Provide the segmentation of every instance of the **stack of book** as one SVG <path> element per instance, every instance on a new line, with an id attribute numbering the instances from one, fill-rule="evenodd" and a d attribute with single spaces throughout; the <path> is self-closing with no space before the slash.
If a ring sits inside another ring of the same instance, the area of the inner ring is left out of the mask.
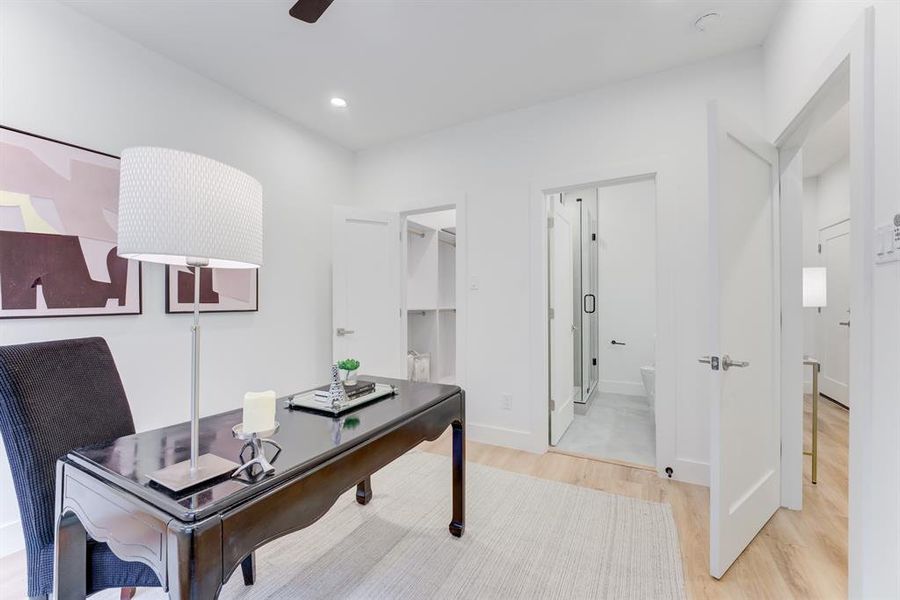
<path id="1" fill-rule="evenodd" d="M 344 382 L 344 389 L 349 400 L 375 391 L 375 381 L 357 380 L 354 385 L 349 385 Z M 326 385 L 315 389 L 315 395 L 320 398 L 328 398 L 330 386 Z"/>

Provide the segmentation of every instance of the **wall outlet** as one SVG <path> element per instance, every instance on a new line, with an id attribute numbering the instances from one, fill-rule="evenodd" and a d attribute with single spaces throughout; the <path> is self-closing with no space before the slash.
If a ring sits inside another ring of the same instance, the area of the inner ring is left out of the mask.
<path id="1" fill-rule="evenodd" d="M 512 394 L 506 393 L 501 394 L 501 408 L 504 410 L 512 410 Z"/>

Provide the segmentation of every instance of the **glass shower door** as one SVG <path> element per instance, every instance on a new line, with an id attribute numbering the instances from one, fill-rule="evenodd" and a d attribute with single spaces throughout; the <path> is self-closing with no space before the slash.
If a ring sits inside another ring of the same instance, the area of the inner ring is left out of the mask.
<path id="1" fill-rule="evenodd" d="M 596 189 L 584 196 L 581 204 L 581 298 L 581 378 L 582 402 L 587 402 L 597 385 L 599 377 L 599 329 L 597 307 L 598 277 L 598 254 L 599 248 L 597 220 L 598 204 Z"/>

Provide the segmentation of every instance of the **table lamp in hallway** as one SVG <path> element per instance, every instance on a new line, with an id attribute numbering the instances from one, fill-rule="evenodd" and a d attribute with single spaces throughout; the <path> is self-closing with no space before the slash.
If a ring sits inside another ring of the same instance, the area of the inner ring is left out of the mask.
<path id="1" fill-rule="evenodd" d="M 124 150 L 121 158 L 118 227 L 118 254 L 125 258 L 192 268 L 194 288 L 191 383 L 191 439 L 189 460 L 174 464 L 152 474 L 151 479 L 172 490 L 179 491 L 230 472 L 238 466 L 233 462 L 211 454 L 199 455 L 199 369 L 200 349 L 199 304 L 201 268 L 234 269 L 259 268 L 263 261 L 262 190 L 258 181 L 239 170 L 205 157 L 177 150 L 152 147 L 137 147 Z"/>

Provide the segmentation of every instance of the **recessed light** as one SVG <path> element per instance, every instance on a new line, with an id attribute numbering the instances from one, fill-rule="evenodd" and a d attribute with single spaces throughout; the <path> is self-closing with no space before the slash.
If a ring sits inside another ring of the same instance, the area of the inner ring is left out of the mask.
<path id="1" fill-rule="evenodd" d="M 694 21 L 694 26 L 698 31 L 704 32 L 715 25 L 719 20 L 721 15 L 716 12 L 711 12 L 701 16 Z"/>
<path id="2" fill-rule="evenodd" d="M 348 103 L 344 98 L 338 97 L 332 97 L 330 101 L 331 106 L 338 108 L 348 108 Z"/>

